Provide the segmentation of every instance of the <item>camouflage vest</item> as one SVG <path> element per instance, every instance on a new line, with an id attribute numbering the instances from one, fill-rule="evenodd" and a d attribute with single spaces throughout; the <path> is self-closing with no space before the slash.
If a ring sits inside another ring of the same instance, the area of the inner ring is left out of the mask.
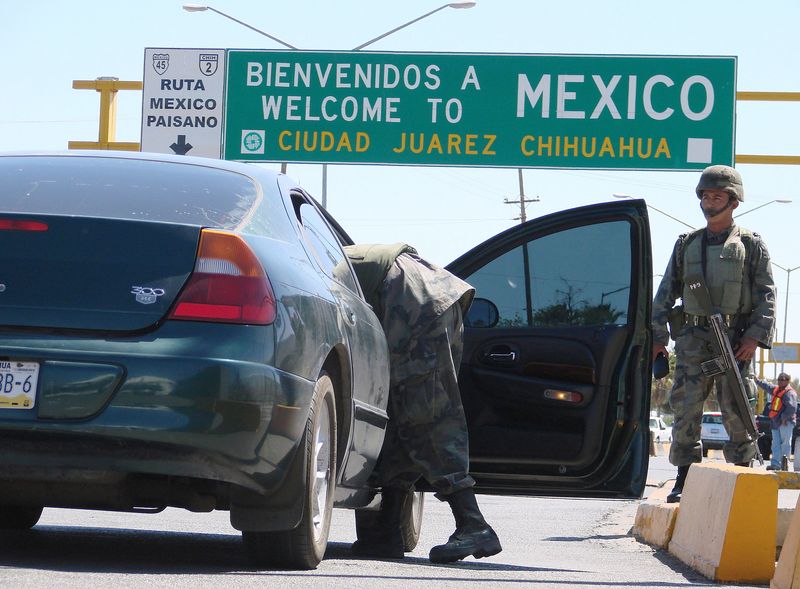
<path id="1" fill-rule="evenodd" d="M 754 234 L 748 230 L 737 226 L 732 229 L 724 244 L 706 247 L 706 269 L 703 273 L 703 228 L 685 235 L 679 255 L 682 268 L 681 277 L 683 284 L 682 298 L 685 312 L 694 315 L 706 315 L 706 312 L 686 285 L 688 276 L 695 273 L 705 275 L 706 282 L 715 310 L 725 315 L 749 314 L 752 304 L 750 282 L 752 274 L 749 267 Z"/>
<path id="2" fill-rule="evenodd" d="M 388 245 L 378 244 L 370 244 L 346 246 L 345 251 L 352 264 L 366 300 L 378 315 L 380 307 L 380 293 L 382 284 L 388 271 L 399 255 L 407 252 L 417 254 L 416 249 L 402 242 Z"/>

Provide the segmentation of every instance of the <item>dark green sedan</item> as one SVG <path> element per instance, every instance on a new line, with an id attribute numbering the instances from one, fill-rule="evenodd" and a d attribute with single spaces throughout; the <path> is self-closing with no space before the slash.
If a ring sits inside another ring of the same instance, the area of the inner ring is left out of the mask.
<path id="1" fill-rule="evenodd" d="M 364 300 L 335 236 L 311 199 L 285 177 L 252 166 L 197 159 L 113 154 L 7 155 L 0 160 L 0 528 L 28 528 L 37 522 L 43 506 L 149 511 L 175 506 L 195 511 L 226 509 L 258 560 L 302 567 L 315 567 L 324 554 L 335 487 L 340 486 L 344 503 L 356 506 L 367 503 L 367 479 L 379 453 L 387 419 L 388 371 L 386 342 L 379 323 Z"/>
<path id="2" fill-rule="evenodd" d="M 114 152 L 0 155 L 0 534 L 33 528 L 45 507 L 155 512 L 171 506 L 196 511 L 226 510 L 257 565 L 314 569 L 324 556 L 333 507 L 356 509 L 357 534 L 370 530 L 379 493 L 371 484 L 388 422 L 388 352 L 380 324 L 364 298 L 342 247 L 353 242 L 334 219 L 289 178 L 254 165 L 186 157 Z M 476 287 L 476 299 L 466 319 L 459 383 L 469 429 L 471 470 L 478 493 L 619 498 L 641 497 L 647 475 L 651 336 L 649 324 L 652 277 L 649 228 L 644 201 L 626 200 L 559 212 L 515 226 L 466 253 L 447 268 Z M 421 492 L 403 520 L 406 549 L 415 547 L 422 515 Z"/>

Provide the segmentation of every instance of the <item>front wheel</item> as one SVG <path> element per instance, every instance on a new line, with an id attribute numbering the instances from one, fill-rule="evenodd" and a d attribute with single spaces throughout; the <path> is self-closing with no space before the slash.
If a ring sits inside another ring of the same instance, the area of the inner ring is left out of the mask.
<path id="1" fill-rule="evenodd" d="M 336 444 L 337 426 L 333 384 L 329 376 L 323 372 L 316 382 L 303 441 L 307 462 L 303 484 L 299 485 L 305 493 L 303 515 L 298 526 L 292 530 L 276 532 L 243 532 L 243 539 L 253 561 L 258 565 L 277 566 L 283 568 L 311 570 L 316 568 L 321 561 L 326 550 L 331 521 L 336 474 Z"/>

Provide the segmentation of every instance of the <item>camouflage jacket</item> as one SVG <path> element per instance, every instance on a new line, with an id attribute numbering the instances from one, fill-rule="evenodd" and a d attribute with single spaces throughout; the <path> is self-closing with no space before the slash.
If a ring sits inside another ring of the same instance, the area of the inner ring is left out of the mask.
<path id="1" fill-rule="evenodd" d="M 745 280 L 749 280 L 750 308 L 740 311 L 741 319 L 739 325 L 743 332 L 741 337 L 749 337 L 758 341 L 760 346 L 766 348 L 771 347 L 775 318 L 775 288 L 771 270 L 770 260 L 766 245 L 758 234 L 747 232 L 751 238 L 742 241 L 745 245 Z M 665 345 L 670 341 L 667 326 L 668 320 L 677 300 L 682 296 L 684 287 L 682 275 L 683 260 L 686 250 L 687 239 L 699 238 L 703 230 L 681 235 L 676 243 L 653 302 L 652 323 L 654 341 Z M 715 263 L 715 259 L 708 259 L 707 264 Z M 736 229 L 735 224 L 730 231 Z M 673 334 L 674 339 L 678 334 Z"/>
<path id="2" fill-rule="evenodd" d="M 402 243 L 384 246 L 370 245 L 349 246 L 345 248 L 354 268 L 367 300 L 373 307 L 382 325 L 390 352 L 392 383 L 402 380 L 412 373 L 421 374 L 435 369 L 437 358 L 427 353 L 426 337 L 433 337 L 429 332 L 436 320 L 455 304 L 459 304 L 463 314 L 467 312 L 475 292 L 472 286 L 442 268 L 419 257 L 413 249 Z M 374 280 L 377 272 L 382 280 Z"/>
<path id="3" fill-rule="evenodd" d="M 383 312 L 382 323 L 391 349 L 408 347 L 407 341 L 425 332 L 427 327 L 454 304 L 459 302 L 463 314 L 467 312 L 475 292 L 473 287 L 447 271 L 427 261 L 412 253 L 402 253 L 388 270 L 382 291 Z"/>

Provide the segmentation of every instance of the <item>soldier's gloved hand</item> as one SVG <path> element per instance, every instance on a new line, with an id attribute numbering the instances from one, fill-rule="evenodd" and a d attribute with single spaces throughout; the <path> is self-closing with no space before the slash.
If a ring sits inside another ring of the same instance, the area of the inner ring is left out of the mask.
<path id="1" fill-rule="evenodd" d="M 744 337 L 739 343 L 737 347 L 734 351 L 735 359 L 742 361 L 750 361 L 754 356 L 756 347 L 758 346 L 758 341 L 749 337 Z"/>

